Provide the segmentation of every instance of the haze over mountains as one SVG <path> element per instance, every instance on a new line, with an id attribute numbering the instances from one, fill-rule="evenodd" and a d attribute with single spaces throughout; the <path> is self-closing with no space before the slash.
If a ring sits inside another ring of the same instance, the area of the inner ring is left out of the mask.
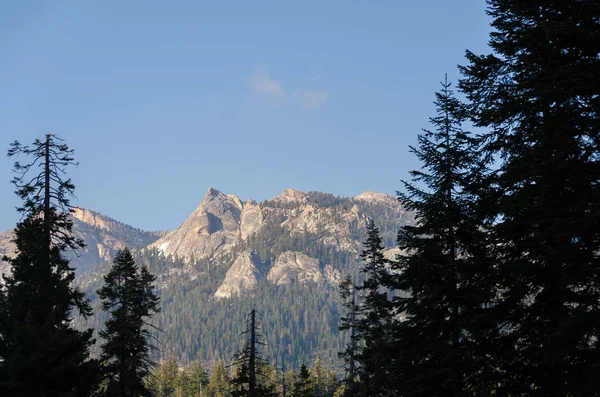
<path id="1" fill-rule="evenodd" d="M 366 192 L 354 198 L 344 198 L 321 192 L 304 192 L 288 189 L 272 199 L 259 203 L 250 199 L 243 203 L 237 196 L 209 188 L 199 205 L 177 229 L 169 232 L 143 231 L 87 209 L 76 209 L 73 214 L 76 234 L 85 240 L 87 247 L 76 255 L 70 254 L 78 275 L 77 282 L 86 292 L 96 307 L 99 303 L 95 295 L 116 251 L 126 246 L 135 252 L 138 263 L 146 264 L 157 277 L 157 283 L 161 296 L 162 313 L 157 317 L 161 358 L 176 355 L 181 362 L 197 359 L 209 362 L 219 358 L 229 359 L 238 346 L 239 332 L 246 308 L 256 306 L 263 314 L 263 329 L 267 342 L 267 353 L 271 359 L 291 365 L 312 359 L 316 353 L 336 367 L 337 351 L 343 347 L 343 336 L 337 330 L 339 315 L 337 286 L 342 276 L 349 273 L 358 278 L 357 267 L 367 225 L 372 219 L 380 229 L 391 257 L 394 253 L 395 236 L 399 228 L 414 221 L 412 214 L 404 210 L 394 197 L 382 193 Z M 0 232 L 0 254 L 10 254 L 15 248 L 11 242 L 12 232 Z M 100 328 L 103 319 L 93 317 L 87 324 Z"/>

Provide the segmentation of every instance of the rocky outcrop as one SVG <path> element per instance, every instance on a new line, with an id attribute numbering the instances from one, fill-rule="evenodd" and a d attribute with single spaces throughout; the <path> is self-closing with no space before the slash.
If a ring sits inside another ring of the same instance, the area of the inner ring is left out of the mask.
<path id="1" fill-rule="evenodd" d="M 334 246 L 338 251 L 359 252 L 362 246 L 362 243 L 353 238 L 350 229 L 352 224 L 356 228 L 366 229 L 369 221 L 368 217 L 363 214 L 361 214 L 357 206 L 352 206 L 349 210 L 342 212 L 335 208 L 323 208 L 315 206 L 311 204 L 307 204 L 299 208 L 290 211 L 290 215 L 283 225 L 293 233 L 297 233 L 308 232 L 319 236 L 322 242 L 327 245 Z"/>
<path id="2" fill-rule="evenodd" d="M 86 224 L 90 226 L 95 227 L 109 231 L 111 230 L 111 226 L 115 227 L 114 226 L 117 221 L 112 220 L 98 213 L 84 208 L 76 207 L 71 212 L 73 218 L 77 219 Z"/>
<path id="3" fill-rule="evenodd" d="M 323 272 L 323 274 L 325 278 L 326 281 L 331 285 L 337 288 L 342 279 L 340 271 L 336 269 L 332 267 L 332 265 L 328 264 L 324 267 Z"/>
<path id="4" fill-rule="evenodd" d="M 217 290 L 214 295 L 217 299 L 224 298 L 228 298 L 255 289 L 258 282 L 264 279 L 264 268 L 256 251 L 252 250 L 248 250 L 240 254 L 228 271 L 223 282 Z"/>
<path id="5" fill-rule="evenodd" d="M 274 264 L 267 275 L 268 280 L 278 285 L 289 284 L 296 282 L 305 285 L 309 283 L 319 283 L 323 282 L 324 278 L 319 265 L 319 260 L 308 256 L 300 252 L 286 251 L 277 257 Z"/>
<path id="6" fill-rule="evenodd" d="M 245 239 L 251 235 L 259 231 L 264 221 L 264 217 L 261 209 L 259 205 L 253 200 L 249 199 L 243 206 L 243 209 L 241 217 L 240 233 L 242 239 Z"/>
<path id="7" fill-rule="evenodd" d="M 280 195 L 260 204 L 250 199 L 244 203 L 235 195 L 223 193 L 210 187 L 202 202 L 181 226 L 154 243 L 149 247 L 158 249 L 165 255 L 173 255 L 188 261 L 207 258 L 212 259 L 228 251 L 237 243 L 247 239 L 252 235 L 259 232 L 267 222 L 276 222 L 293 234 L 307 232 L 315 236 L 324 244 L 333 247 L 339 251 L 359 253 L 362 248 L 362 241 L 356 237 L 360 230 L 366 230 L 370 218 L 361 211 L 362 202 L 369 203 L 372 208 L 392 208 L 391 212 L 403 216 L 405 212 L 394 197 L 380 193 L 366 192 L 353 199 L 336 198 L 331 195 L 333 202 L 346 200 L 346 205 L 340 206 L 319 202 L 314 193 L 306 193 L 292 189 L 285 189 Z M 322 197 L 328 195 L 316 192 Z"/>
<path id="8" fill-rule="evenodd" d="M 155 241 L 161 236 L 161 232 L 147 232 L 122 223 L 93 211 L 81 208 L 76 208 L 72 210 L 73 224 L 73 230 L 76 236 L 84 241 L 86 246 L 76 252 L 68 250 L 64 253 L 78 274 L 88 271 L 98 264 L 112 261 L 117 251 L 127 246 L 131 249 L 140 249 Z M 14 255 L 16 248 L 12 240 L 14 236 L 13 230 L 0 233 L 0 260 L 3 255 Z M 0 261 L 0 272 L 9 270 L 7 264 Z"/>
<path id="9" fill-rule="evenodd" d="M 14 237 L 14 231 L 8 231 L 4 232 L 0 232 L 0 284 L 3 283 L 1 275 L 4 274 L 10 275 L 10 267 L 8 263 L 1 259 L 5 256 L 11 256 L 15 254 L 16 250 L 16 246 L 13 241 Z"/>
<path id="10" fill-rule="evenodd" d="M 387 205 L 398 205 L 398 200 L 393 196 L 384 193 L 380 193 L 371 191 L 366 191 L 355 197 L 355 199 L 372 203 L 377 203 Z"/>
<path id="11" fill-rule="evenodd" d="M 307 197 L 305 193 L 300 191 L 288 188 L 283 191 L 281 195 L 275 197 L 271 200 L 278 202 L 288 203 L 292 202 L 299 203 L 303 204 L 307 202 Z"/>
<path id="12" fill-rule="evenodd" d="M 203 200 L 193 213 L 185 221 L 181 226 L 166 235 L 151 245 L 150 248 L 156 248 L 165 255 L 173 255 L 189 261 L 194 259 L 211 258 L 225 251 L 240 239 L 240 230 L 242 219 L 242 203 L 237 196 L 224 194 L 216 189 L 209 188 Z"/>

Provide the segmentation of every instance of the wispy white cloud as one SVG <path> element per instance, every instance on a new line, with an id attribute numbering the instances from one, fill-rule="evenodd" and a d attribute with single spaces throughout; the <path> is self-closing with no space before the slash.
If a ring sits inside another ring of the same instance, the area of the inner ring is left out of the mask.
<path id="1" fill-rule="evenodd" d="M 300 99 L 301 102 L 306 109 L 315 109 L 319 108 L 327 101 L 328 97 L 328 93 L 324 91 L 320 91 L 302 90 L 299 89 L 294 92 L 294 96 Z"/>
<path id="2" fill-rule="evenodd" d="M 318 109 L 328 100 L 328 93 L 324 91 L 316 90 L 297 89 L 289 93 L 285 91 L 281 82 L 271 77 L 268 68 L 264 66 L 255 67 L 253 74 L 248 80 L 250 88 L 257 94 L 266 97 L 277 99 L 284 99 L 288 98 L 292 99 L 292 103 L 300 104 L 306 109 Z M 315 79 L 320 78 L 319 74 L 314 76 Z"/>
<path id="3" fill-rule="evenodd" d="M 250 80 L 250 85 L 253 91 L 260 94 L 273 97 L 285 97 L 285 92 L 280 82 L 271 78 L 268 71 L 267 67 L 257 67 L 254 72 Z"/>

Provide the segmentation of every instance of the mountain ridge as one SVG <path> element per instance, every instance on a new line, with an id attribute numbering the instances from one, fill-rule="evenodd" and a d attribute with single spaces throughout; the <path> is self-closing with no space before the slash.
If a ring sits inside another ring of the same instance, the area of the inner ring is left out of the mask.
<path id="1" fill-rule="evenodd" d="M 127 245 L 134 253 L 138 265 L 147 267 L 157 276 L 156 285 L 161 298 L 161 312 L 155 319 L 160 350 L 155 359 L 167 358 L 173 354 L 183 363 L 193 360 L 211 361 L 230 358 L 238 346 L 245 313 L 252 308 L 258 308 L 268 320 L 263 329 L 267 344 L 265 354 L 290 367 L 312 360 L 317 354 L 332 367 L 340 365 L 336 353 L 344 347 L 344 334 L 337 330 L 341 309 L 337 287 L 342 276 L 349 275 L 359 279 L 360 254 L 368 223 L 374 221 L 379 228 L 390 259 L 397 253 L 395 239 L 400 226 L 414 222 L 413 214 L 405 210 L 393 196 L 367 191 L 355 197 L 342 197 L 317 191 L 307 192 L 286 188 L 279 196 L 260 202 L 249 199 L 244 202 L 237 196 L 209 188 L 199 204 L 177 228 L 168 232 L 147 232 L 125 224 L 91 210 L 76 209 L 74 215 L 74 232 L 86 241 L 86 249 L 69 258 L 76 269 L 76 284 L 91 298 L 95 313 L 89 320 L 77 319 L 77 327 L 101 329 L 105 319 L 96 294 L 117 250 Z M 9 231 L 0 233 L 0 253 L 10 253 Z"/>

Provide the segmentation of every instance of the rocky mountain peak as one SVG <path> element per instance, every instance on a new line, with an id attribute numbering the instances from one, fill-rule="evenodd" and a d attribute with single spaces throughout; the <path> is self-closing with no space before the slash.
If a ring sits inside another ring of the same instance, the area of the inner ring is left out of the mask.
<path id="1" fill-rule="evenodd" d="M 355 197 L 356 200 L 360 200 L 373 203 L 388 204 L 398 204 L 397 199 L 393 196 L 383 193 L 376 192 L 370 191 L 366 191 Z"/>
<path id="2" fill-rule="evenodd" d="M 307 197 L 305 193 L 295 189 L 287 188 L 281 194 L 281 195 L 275 197 L 274 200 L 282 201 L 287 202 L 299 202 L 304 203 L 307 201 Z"/>
<path id="3" fill-rule="evenodd" d="M 110 231 L 111 228 L 109 218 L 105 217 L 98 213 L 84 208 L 74 207 L 71 212 L 73 218 L 77 219 L 91 226 L 96 227 Z"/>
<path id="4" fill-rule="evenodd" d="M 166 255 L 177 256 L 186 260 L 200 259 L 213 256 L 231 246 L 239 239 L 243 205 L 240 199 L 236 196 L 231 194 L 227 195 L 214 188 L 209 188 L 203 200 L 191 215 L 186 219 L 182 225 L 152 244 L 150 248 L 156 248 Z"/>

